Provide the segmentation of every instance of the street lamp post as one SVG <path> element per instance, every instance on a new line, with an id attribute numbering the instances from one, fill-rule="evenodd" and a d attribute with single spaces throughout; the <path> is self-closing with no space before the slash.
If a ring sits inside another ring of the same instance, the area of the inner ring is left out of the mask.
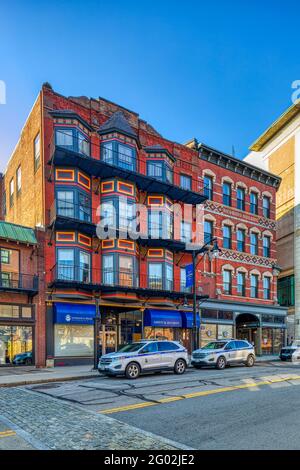
<path id="1" fill-rule="evenodd" d="M 191 251 L 192 255 L 193 275 L 193 350 L 199 349 L 199 337 L 197 325 L 197 303 L 196 280 L 196 264 L 197 258 L 199 254 L 204 254 L 210 252 L 214 258 L 218 257 L 221 250 L 218 246 L 216 237 L 212 239 L 200 248 L 191 248 L 186 251 Z M 204 298 L 208 298 L 210 296 L 201 296 Z M 213 242 L 213 246 L 211 249 L 210 246 Z"/>

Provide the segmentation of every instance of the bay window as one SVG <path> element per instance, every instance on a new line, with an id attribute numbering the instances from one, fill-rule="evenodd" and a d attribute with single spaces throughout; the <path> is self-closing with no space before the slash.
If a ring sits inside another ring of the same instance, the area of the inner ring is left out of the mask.
<path id="1" fill-rule="evenodd" d="M 112 254 L 105 254 L 103 255 L 102 256 L 102 281 L 104 285 L 114 285 L 114 255 Z"/>
<path id="2" fill-rule="evenodd" d="M 171 291 L 173 290 L 173 266 L 167 263 L 166 266 L 166 287 L 165 285 L 166 290 Z"/>
<path id="3" fill-rule="evenodd" d="M 152 177 L 161 181 L 172 183 L 173 181 L 173 173 L 170 167 L 166 162 L 162 161 L 149 161 L 148 159 L 147 164 L 147 176 L 148 176 Z"/>
<path id="4" fill-rule="evenodd" d="M 68 127 L 68 128 L 57 127 L 55 130 L 55 144 L 60 147 L 62 147 L 68 150 L 80 153 L 86 156 L 90 156 L 90 145 L 89 138 L 82 132 L 76 128 L 72 128 Z"/>
<path id="5" fill-rule="evenodd" d="M 134 272 L 134 268 L 133 270 L 134 264 L 134 258 L 130 256 L 119 255 L 119 284 L 122 286 L 128 287 L 132 287 L 134 284 L 133 280 Z"/>
<path id="6" fill-rule="evenodd" d="M 66 248 L 58 248 L 57 251 L 57 273 L 58 279 L 63 280 L 71 280 L 71 281 L 75 280 L 74 259 L 74 249 Z"/>
<path id="7" fill-rule="evenodd" d="M 163 287 L 163 264 L 159 262 L 149 262 L 148 265 L 148 285 L 150 289 L 162 289 Z"/>
<path id="8" fill-rule="evenodd" d="M 91 258 L 90 254 L 84 251 L 80 251 L 79 256 L 79 281 L 85 283 L 89 283 L 91 280 Z"/>
<path id="9" fill-rule="evenodd" d="M 136 171 L 136 153 L 134 148 L 128 145 L 125 145 L 115 140 L 109 141 L 101 143 L 101 160 L 109 164 L 112 165 L 131 171 Z"/>

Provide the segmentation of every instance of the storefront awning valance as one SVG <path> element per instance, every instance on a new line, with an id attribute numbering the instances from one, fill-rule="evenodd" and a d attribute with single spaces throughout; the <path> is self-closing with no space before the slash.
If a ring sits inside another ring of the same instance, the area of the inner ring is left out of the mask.
<path id="1" fill-rule="evenodd" d="M 93 324 L 95 316 L 96 310 L 95 305 L 76 304 L 68 303 L 54 303 L 54 323 L 63 324 Z"/>
<path id="2" fill-rule="evenodd" d="M 144 317 L 144 326 L 160 327 L 171 328 L 182 328 L 182 317 L 180 312 L 176 310 L 164 310 L 146 309 Z"/>
<path id="3" fill-rule="evenodd" d="M 181 312 L 182 318 L 182 327 L 185 328 L 193 328 L 194 319 L 193 314 L 193 312 L 189 312 L 183 311 Z M 198 329 L 200 326 L 200 317 L 198 312 L 197 314 L 196 321 L 196 325 Z"/>

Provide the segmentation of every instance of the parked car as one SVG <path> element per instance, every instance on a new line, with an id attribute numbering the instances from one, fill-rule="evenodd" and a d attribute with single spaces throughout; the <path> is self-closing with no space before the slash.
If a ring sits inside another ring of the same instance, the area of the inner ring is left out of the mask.
<path id="1" fill-rule="evenodd" d="M 137 379 L 141 373 L 152 372 L 159 372 L 167 370 L 172 370 L 177 374 L 183 374 L 188 364 L 188 352 L 179 342 L 173 341 L 142 340 L 142 341 L 123 346 L 118 352 L 110 353 L 102 356 L 99 361 L 98 367 L 99 373 L 113 376 L 120 375 L 124 375 L 129 379 Z"/>
<path id="2" fill-rule="evenodd" d="M 12 363 L 16 365 L 32 365 L 33 361 L 32 352 L 24 352 L 26 353 L 21 353 L 14 356 Z"/>
<path id="3" fill-rule="evenodd" d="M 191 363 L 195 368 L 200 368 L 204 366 L 213 366 L 219 369 L 224 369 L 226 365 L 242 363 L 251 368 L 255 362 L 255 351 L 253 345 L 244 340 L 239 340 L 232 339 L 224 341 L 223 340 L 217 341 L 213 341 L 209 343 L 202 348 L 192 352 Z"/>
<path id="4" fill-rule="evenodd" d="M 291 346 L 287 346 L 281 349 L 279 356 L 282 361 L 300 362 L 300 341 L 294 341 Z"/>

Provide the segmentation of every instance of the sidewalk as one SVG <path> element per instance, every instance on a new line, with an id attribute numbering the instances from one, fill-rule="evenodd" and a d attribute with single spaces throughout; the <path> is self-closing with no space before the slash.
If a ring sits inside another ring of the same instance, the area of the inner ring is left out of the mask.
<path id="1" fill-rule="evenodd" d="M 0 368 L 0 387 L 8 387 L 42 383 L 82 379 L 85 378 L 90 379 L 94 377 L 99 377 L 98 371 L 93 370 L 91 365 L 83 365 L 79 366 L 62 367 L 48 368 L 36 368 L 33 366 L 24 366 Z"/>

